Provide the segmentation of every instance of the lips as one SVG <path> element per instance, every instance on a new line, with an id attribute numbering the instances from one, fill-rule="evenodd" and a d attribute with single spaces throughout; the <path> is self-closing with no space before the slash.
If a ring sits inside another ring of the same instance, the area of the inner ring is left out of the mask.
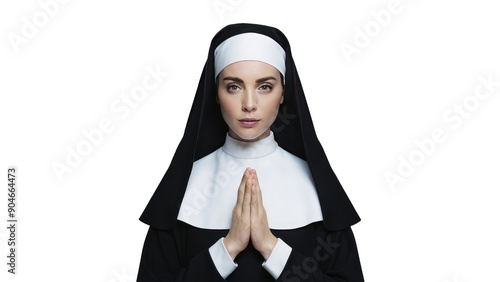
<path id="1" fill-rule="evenodd" d="M 254 127 L 260 120 L 252 118 L 244 118 L 239 120 L 240 124 L 244 127 L 251 128 L 249 127 Z"/>

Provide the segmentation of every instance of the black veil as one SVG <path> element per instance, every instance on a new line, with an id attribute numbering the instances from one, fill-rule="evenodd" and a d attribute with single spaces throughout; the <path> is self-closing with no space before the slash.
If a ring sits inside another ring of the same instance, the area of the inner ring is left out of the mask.
<path id="1" fill-rule="evenodd" d="M 178 214 L 190 175 L 193 162 L 211 153 L 223 145 L 228 128 L 221 114 L 220 107 L 215 98 L 217 93 L 214 75 L 214 51 L 217 46 L 229 37 L 242 33 L 251 32 L 263 34 L 275 40 L 286 52 L 285 96 L 277 117 L 271 128 L 276 141 L 280 147 L 298 157 L 307 161 L 316 187 L 322 210 L 324 226 L 331 230 L 339 230 L 350 226 L 360 221 L 359 217 L 331 167 L 316 134 L 297 71 L 292 56 L 288 40 L 282 32 L 275 28 L 262 25 L 241 23 L 229 25 L 225 27 L 216 34 L 212 40 L 207 60 L 201 76 L 183 136 L 174 155 L 170 165 L 145 209 L 140 217 L 141 221 L 155 228 L 167 230 L 175 226 Z"/>

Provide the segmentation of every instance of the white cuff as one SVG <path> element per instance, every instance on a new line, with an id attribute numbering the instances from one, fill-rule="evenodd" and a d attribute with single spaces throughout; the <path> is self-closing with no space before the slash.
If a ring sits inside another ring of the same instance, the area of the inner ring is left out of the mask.
<path id="1" fill-rule="evenodd" d="M 282 272 L 291 253 L 292 248 L 279 238 L 278 237 L 278 241 L 267 261 L 265 261 L 262 265 L 274 278 L 276 280 L 278 279 Z"/>
<path id="2" fill-rule="evenodd" d="M 234 263 L 231 257 L 227 251 L 223 242 L 223 238 L 221 238 L 209 248 L 209 252 L 212 259 L 220 275 L 225 279 L 237 268 L 238 264 Z"/>

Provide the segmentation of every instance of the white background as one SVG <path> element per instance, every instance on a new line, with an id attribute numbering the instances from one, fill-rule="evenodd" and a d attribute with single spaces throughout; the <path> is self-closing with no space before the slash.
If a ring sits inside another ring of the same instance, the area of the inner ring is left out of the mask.
<path id="1" fill-rule="evenodd" d="M 213 35 L 225 25 L 238 22 L 254 22 L 279 27 L 288 37 L 318 135 L 333 168 L 362 219 L 354 228 L 366 281 L 402 282 L 427 281 L 445 282 L 500 281 L 496 269 L 500 263 L 499 196 L 500 148 L 500 86 L 492 88 L 491 95 L 481 100 L 473 97 L 481 76 L 500 82 L 500 47 L 498 6 L 495 1 L 396 1 L 397 11 L 381 26 L 373 16 L 388 10 L 389 1 L 211 1 L 71 1 L 51 7 L 52 15 L 44 19 L 42 4 L 50 1 L 2 1 L 0 5 L 0 116 L 1 130 L 0 149 L 2 224 L 7 225 L 7 166 L 18 167 L 18 276 L 8 274 L 6 263 L 8 233 L 5 227 L 0 228 L 0 281 L 135 281 L 147 226 L 138 219 L 166 170 L 183 133 L 189 111 Z M 105 119 L 112 121 L 113 131 L 104 134 L 101 142 L 91 147 L 91 151 L 59 179 L 53 167 L 54 163 L 65 164 L 69 152 L 87 139 L 82 132 L 96 130 Z M 125 117 L 111 109 L 112 103 L 120 103 L 121 95 L 129 96 L 148 74 L 147 67 L 170 73 Z M 389 172 L 398 174 L 398 165 L 413 156 L 417 162 L 422 157 L 412 172 L 391 188 L 384 176 Z M 432 131 L 440 129 L 446 139 L 425 155 L 414 142 L 432 137 Z M 341 43 L 356 47 L 355 39 L 368 28 L 371 34 L 354 54 L 347 56 L 342 52 Z M 448 113 L 462 123 L 446 121 L 442 115 L 468 100 L 467 118 Z M 24 36 L 29 21 L 38 25 Z M 231 8 L 217 12 L 213 3 Z"/>

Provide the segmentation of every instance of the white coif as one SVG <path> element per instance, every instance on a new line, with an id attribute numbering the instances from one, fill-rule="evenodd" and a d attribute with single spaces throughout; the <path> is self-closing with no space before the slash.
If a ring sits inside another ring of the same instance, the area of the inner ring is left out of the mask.
<path id="1" fill-rule="evenodd" d="M 274 67 L 282 74 L 284 80 L 286 71 L 285 62 L 286 55 L 283 48 L 275 41 L 270 37 L 257 33 L 243 33 L 231 37 L 222 42 L 214 51 L 214 64 L 215 78 L 227 66 L 233 63 L 241 61 L 250 60 L 260 61 L 268 64 Z"/>

